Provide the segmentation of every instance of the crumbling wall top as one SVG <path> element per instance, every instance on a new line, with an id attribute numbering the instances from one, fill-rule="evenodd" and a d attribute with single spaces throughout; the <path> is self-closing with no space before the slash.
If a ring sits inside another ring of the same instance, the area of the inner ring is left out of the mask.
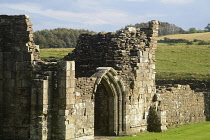
<path id="1" fill-rule="evenodd" d="M 33 35 L 32 23 L 30 20 L 28 15 L 0 15 L 0 52 L 24 52 L 28 53 L 28 52 L 32 53 L 33 58 L 32 59 L 38 60 L 40 59 L 39 52 L 39 46 L 34 44 Z"/>

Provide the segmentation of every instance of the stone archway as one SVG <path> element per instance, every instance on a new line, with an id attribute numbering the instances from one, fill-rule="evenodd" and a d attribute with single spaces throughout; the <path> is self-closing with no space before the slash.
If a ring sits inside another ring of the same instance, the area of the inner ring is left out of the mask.
<path id="1" fill-rule="evenodd" d="M 123 83 L 121 79 L 118 78 L 117 73 L 113 68 L 109 67 L 99 67 L 97 72 L 91 76 L 96 78 L 96 82 L 94 88 L 95 99 L 94 126 L 94 131 L 95 135 L 122 135 L 122 134 L 125 130 L 125 88 Z"/>

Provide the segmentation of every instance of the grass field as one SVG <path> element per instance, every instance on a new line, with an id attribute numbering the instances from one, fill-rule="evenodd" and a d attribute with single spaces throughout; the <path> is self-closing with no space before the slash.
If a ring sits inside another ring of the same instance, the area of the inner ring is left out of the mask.
<path id="1" fill-rule="evenodd" d="M 207 41 L 210 40 L 210 32 L 204 32 L 206 33 L 201 33 L 187 34 L 180 34 L 170 35 L 157 37 L 157 40 L 163 40 L 165 36 L 166 37 L 172 39 L 186 39 L 190 41 L 193 41 L 195 39 Z"/>
<path id="2" fill-rule="evenodd" d="M 177 128 L 173 128 L 161 133 L 151 133 L 151 132 L 139 134 L 136 136 L 127 136 L 115 139 L 118 140 L 210 140 L 210 122 L 203 122 L 201 123 L 184 125 L 180 126 Z"/>
<path id="3" fill-rule="evenodd" d="M 41 53 L 39 54 L 41 54 L 41 58 L 43 59 L 47 59 L 51 57 L 59 58 L 63 58 L 65 56 L 75 48 L 51 48 L 53 49 L 49 48 L 51 49 L 41 49 Z"/>
<path id="4" fill-rule="evenodd" d="M 165 44 L 159 44 L 156 51 L 156 70 L 157 74 L 156 75 L 156 79 L 210 79 L 210 56 L 209 58 L 210 50 L 210 45 L 172 45 L 172 46 Z"/>
<path id="5" fill-rule="evenodd" d="M 185 45 L 181 44 L 171 45 L 163 43 L 159 43 L 156 52 L 156 79 L 175 79 L 173 80 L 182 79 L 210 79 L 210 45 Z M 44 59 L 51 57 L 62 58 L 74 49 L 70 48 L 63 48 L 61 49 L 41 49 L 41 58 Z"/>

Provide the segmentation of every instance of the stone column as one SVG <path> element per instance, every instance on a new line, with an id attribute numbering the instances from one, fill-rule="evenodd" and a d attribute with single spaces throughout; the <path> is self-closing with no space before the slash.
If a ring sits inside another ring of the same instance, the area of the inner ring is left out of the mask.
<path id="1" fill-rule="evenodd" d="M 43 79 L 35 79 L 33 83 L 31 99 L 31 112 L 30 139 L 33 140 L 47 140 L 51 139 L 51 99 L 51 95 L 52 83 L 51 85 L 52 80 L 50 76 L 47 76 Z"/>
<path id="2" fill-rule="evenodd" d="M 75 65 L 74 61 L 60 61 L 59 63 L 58 61 L 57 81 L 58 95 L 56 100 L 55 105 L 57 109 L 57 117 L 56 115 L 57 120 L 56 124 L 54 127 L 54 134 L 53 139 L 58 139 L 69 140 L 74 138 L 75 130 L 75 96 L 74 92 L 75 88 Z"/>

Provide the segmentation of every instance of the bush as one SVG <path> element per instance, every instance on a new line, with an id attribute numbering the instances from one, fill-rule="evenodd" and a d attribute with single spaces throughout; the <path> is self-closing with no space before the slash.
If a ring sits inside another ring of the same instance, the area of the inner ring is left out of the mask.
<path id="1" fill-rule="evenodd" d="M 201 41 L 197 44 L 200 45 L 210 45 L 210 41 Z"/>
<path id="2" fill-rule="evenodd" d="M 187 42 L 187 45 L 193 45 L 193 43 L 194 42 L 191 41 Z"/>
<path id="3" fill-rule="evenodd" d="M 198 42 L 203 40 L 195 39 L 194 38 L 193 42 Z"/>
<path id="4" fill-rule="evenodd" d="M 172 39 L 165 37 L 164 36 L 164 40 L 158 40 L 158 43 L 188 43 L 189 41 L 190 40 L 182 39 Z"/>

